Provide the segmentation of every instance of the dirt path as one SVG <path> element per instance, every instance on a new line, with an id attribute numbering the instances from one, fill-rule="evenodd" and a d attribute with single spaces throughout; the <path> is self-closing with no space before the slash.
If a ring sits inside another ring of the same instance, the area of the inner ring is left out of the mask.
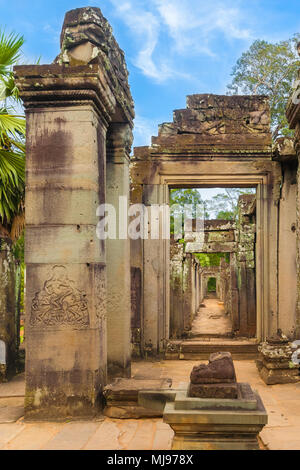
<path id="1" fill-rule="evenodd" d="M 206 307 L 200 307 L 196 317 L 195 318 L 192 325 L 192 331 L 191 329 L 192 336 L 203 335 L 208 335 L 212 334 L 217 335 L 226 335 L 232 332 L 232 324 L 229 316 L 224 313 L 224 308 L 223 303 L 213 296 L 210 296 L 204 299 L 203 303 Z"/>

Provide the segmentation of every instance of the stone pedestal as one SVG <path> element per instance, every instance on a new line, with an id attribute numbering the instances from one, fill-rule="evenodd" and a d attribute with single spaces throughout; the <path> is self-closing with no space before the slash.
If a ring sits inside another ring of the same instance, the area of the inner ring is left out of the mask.
<path id="1" fill-rule="evenodd" d="M 259 373 L 261 377 L 267 385 L 283 384 L 288 383 L 295 383 L 300 381 L 299 366 L 292 364 L 292 355 L 294 351 L 290 342 L 286 339 L 279 338 L 270 338 L 259 346 L 259 357 L 256 362 Z"/>
<path id="2" fill-rule="evenodd" d="M 154 409 L 163 409 L 163 420 L 170 425 L 175 434 L 172 445 L 172 450 L 258 450 L 259 446 L 257 436 L 267 422 L 267 414 L 259 395 L 251 389 L 250 385 L 246 383 L 236 383 L 234 366 L 229 352 L 211 354 L 209 365 L 201 364 L 193 369 L 191 376 L 191 384 L 181 384 L 180 389 L 163 392 L 159 391 L 139 391 L 139 404 Z M 198 396 L 192 395 L 191 390 L 194 386 L 198 389 Z"/>
<path id="3" fill-rule="evenodd" d="M 174 401 L 166 403 L 163 415 L 164 422 L 169 423 L 175 434 L 172 445 L 172 450 L 259 450 L 258 435 L 267 422 L 267 413 L 258 394 L 252 391 L 248 384 L 239 384 L 239 397 L 235 399 L 212 399 L 192 398 L 188 396 L 188 388 L 184 391 L 178 392 Z"/>

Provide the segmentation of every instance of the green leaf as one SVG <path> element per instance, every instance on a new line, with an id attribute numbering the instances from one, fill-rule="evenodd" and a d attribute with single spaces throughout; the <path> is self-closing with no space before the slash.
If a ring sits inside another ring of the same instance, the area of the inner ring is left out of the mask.
<path id="1" fill-rule="evenodd" d="M 18 62 L 21 56 L 21 48 L 24 43 L 24 37 L 18 34 L 14 33 L 6 34 L 4 30 L 0 30 L 0 75 L 6 75 L 10 73 L 10 68 Z"/>

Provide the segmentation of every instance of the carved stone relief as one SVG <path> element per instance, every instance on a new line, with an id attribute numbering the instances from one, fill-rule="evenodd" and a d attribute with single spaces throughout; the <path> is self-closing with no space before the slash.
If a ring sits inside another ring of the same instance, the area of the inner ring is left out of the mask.
<path id="1" fill-rule="evenodd" d="M 46 280 L 42 290 L 36 293 L 32 301 L 31 308 L 30 326 L 42 325 L 46 326 L 67 325 L 84 327 L 89 325 L 89 319 L 88 304 L 86 294 L 75 287 L 74 281 L 70 280 L 68 276 L 67 269 L 63 266 L 54 266 L 52 269 L 52 275 L 50 279 Z"/>

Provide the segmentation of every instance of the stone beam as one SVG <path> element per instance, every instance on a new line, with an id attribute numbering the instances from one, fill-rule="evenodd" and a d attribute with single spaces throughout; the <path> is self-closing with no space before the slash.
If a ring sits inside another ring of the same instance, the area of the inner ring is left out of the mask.
<path id="1" fill-rule="evenodd" d="M 236 252 L 237 250 L 237 243 L 235 242 L 214 242 L 204 243 L 190 242 L 186 244 L 185 252 L 188 253 L 215 253 L 232 252 Z"/>

